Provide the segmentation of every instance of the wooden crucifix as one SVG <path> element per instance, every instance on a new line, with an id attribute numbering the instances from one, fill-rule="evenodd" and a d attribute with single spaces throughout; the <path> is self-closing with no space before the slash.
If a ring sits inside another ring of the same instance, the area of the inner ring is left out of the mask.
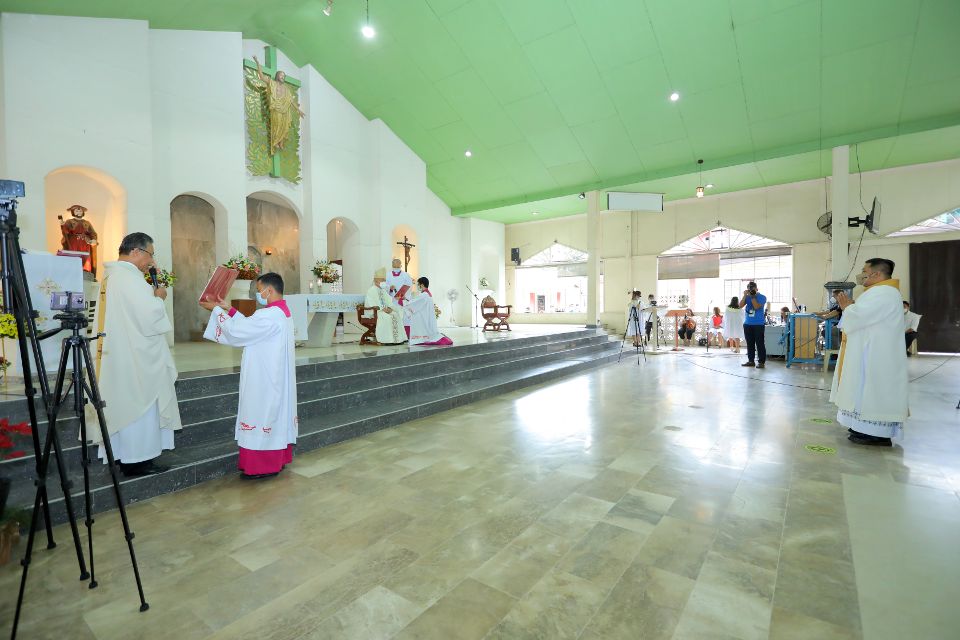
<path id="1" fill-rule="evenodd" d="M 404 270 L 408 272 L 408 267 L 410 259 L 410 250 L 416 246 L 416 245 L 409 242 L 408 238 L 405 234 L 403 242 L 397 242 L 396 244 L 404 248 Z"/>
<path id="2" fill-rule="evenodd" d="M 272 161 L 270 175 L 274 177 L 280 177 L 280 152 L 285 144 L 292 118 L 295 114 L 302 119 L 304 115 L 297 100 L 296 91 L 301 85 L 300 81 L 288 76 L 278 68 L 276 48 L 269 45 L 265 47 L 264 60 L 262 66 L 254 56 L 253 60 L 243 59 L 244 66 L 256 71 L 266 97 L 265 99 L 268 137 L 268 151 Z"/>

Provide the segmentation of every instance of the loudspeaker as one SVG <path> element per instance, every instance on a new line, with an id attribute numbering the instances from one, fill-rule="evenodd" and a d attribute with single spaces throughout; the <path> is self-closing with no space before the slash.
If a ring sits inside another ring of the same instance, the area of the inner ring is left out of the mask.
<path id="1" fill-rule="evenodd" d="M 521 264 L 520 252 L 519 248 L 511 248 L 511 259 L 517 267 Z"/>

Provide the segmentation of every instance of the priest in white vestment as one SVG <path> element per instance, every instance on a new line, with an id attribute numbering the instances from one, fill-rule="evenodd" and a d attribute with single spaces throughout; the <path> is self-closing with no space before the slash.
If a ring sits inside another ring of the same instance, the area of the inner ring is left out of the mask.
<path id="1" fill-rule="evenodd" d="M 839 326 L 843 336 L 834 377 L 830 399 L 838 408 L 837 421 L 848 428 L 850 441 L 861 445 L 892 446 L 891 438 L 902 437 L 904 423 L 908 415 L 908 377 L 903 338 L 904 324 L 899 281 L 892 278 L 894 262 L 886 259 L 874 258 L 866 262 L 856 281 L 867 288 L 855 303 L 844 293 L 835 294 L 843 313 Z"/>
<path id="2" fill-rule="evenodd" d="M 386 281 L 389 295 L 393 296 L 399 306 L 403 307 L 413 294 L 414 282 L 411 276 L 401 268 L 401 260 L 395 257 L 392 262 L 392 269 L 386 273 Z M 407 314 L 403 314 L 403 324 L 406 335 L 409 339 L 411 333 L 410 319 Z M 405 285 L 409 288 L 405 295 L 399 295 Z"/>
<path id="3" fill-rule="evenodd" d="M 365 306 L 369 308 L 377 308 L 376 339 L 378 343 L 386 345 L 405 343 L 407 339 L 403 323 L 403 312 L 394 297 L 390 295 L 386 281 L 386 270 L 382 268 L 375 272 L 373 284 L 366 293 Z"/>
<path id="4" fill-rule="evenodd" d="M 429 290 L 429 279 L 421 276 L 417 281 L 416 288 L 416 294 L 409 299 L 404 306 L 404 315 L 409 318 L 410 333 L 409 342 L 410 346 L 449 346 L 453 344 L 451 339 L 438 331 L 435 305 L 432 294 Z"/>
<path id="5" fill-rule="evenodd" d="M 219 344 L 243 348 L 239 388 L 239 403 L 235 434 L 239 447 L 238 467 L 246 479 L 276 476 L 291 459 L 298 432 L 297 398 L 294 347 L 294 327 L 290 312 L 283 298 L 284 283 L 277 273 L 265 273 L 256 280 L 257 300 L 263 306 L 249 317 L 245 317 L 223 300 L 199 302 L 201 306 L 212 312 L 203 337 Z"/>
<path id="6" fill-rule="evenodd" d="M 162 450 L 174 449 L 174 431 L 182 428 L 174 384 L 178 374 L 165 335 L 174 330 L 165 310 L 166 289 L 150 287 L 144 276 L 154 264 L 154 245 L 151 237 L 143 233 L 131 233 L 121 241 L 118 261 L 105 263 L 105 275 L 101 285 L 98 331 L 104 332 L 97 364 L 97 374 L 101 395 L 105 403 L 104 412 L 114 456 L 126 476 L 156 474 L 168 469 L 153 462 Z M 102 440 L 99 429 L 89 427 L 97 424 L 95 415 L 88 411 L 88 437 L 95 442 Z M 106 453 L 101 443 L 99 455 L 106 463 Z"/>

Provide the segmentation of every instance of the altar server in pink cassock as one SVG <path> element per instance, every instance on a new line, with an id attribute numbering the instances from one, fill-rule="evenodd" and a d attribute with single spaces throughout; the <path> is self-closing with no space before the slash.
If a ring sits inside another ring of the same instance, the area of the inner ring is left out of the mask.
<path id="1" fill-rule="evenodd" d="M 298 431 L 297 402 L 294 345 L 294 328 L 290 312 L 283 298 L 284 282 L 277 273 L 266 273 L 257 278 L 257 302 L 264 306 L 249 317 L 245 317 L 222 300 L 200 302 L 202 307 L 212 311 L 203 338 L 222 344 L 243 348 L 240 376 L 238 413 L 235 431 L 240 450 L 238 466 L 245 478 L 263 478 L 277 475 L 285 465 L 292 462 L 292 454 Z"/>

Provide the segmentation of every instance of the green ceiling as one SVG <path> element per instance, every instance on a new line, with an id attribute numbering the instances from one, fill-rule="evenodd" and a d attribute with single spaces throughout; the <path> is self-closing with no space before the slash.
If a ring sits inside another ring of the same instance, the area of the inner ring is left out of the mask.
<path id="1" fill-rule="evenodd" d="M 943 157 L 935 135 L 930 153 L 920 144 L 899 153 L 896 137 L 960 124 L 960 66 L 956 46 L 960 25 L 960 0 L 370 0 L 371 22 L 379 33 L 373 41 L 359 36 L 364 6 L 362 0 L 336 0 L 330 18 L 321 14 L 326 0 L 0 0 L 5 11 L 148 19 L 154 28 L 236 30 L 277 45 L 298 64 L 310 63 L 369 118 L 382 118 L 428 165 L 429 186 L 458 214 L 482 212 L 482 217 L 497 218 L 490 210 L 518 203 L 539 202 L 588 189 L 630 185 L 667 191 L 702 158 L 720 190 L 805 179 L 823 173 L 816 150 L 846 143 L 887 139 L 882 167 L 896 162 L 897 153 L 918 163 Z M 672 90 L 682 93 L 678 103 L 667 100 Z"/>

